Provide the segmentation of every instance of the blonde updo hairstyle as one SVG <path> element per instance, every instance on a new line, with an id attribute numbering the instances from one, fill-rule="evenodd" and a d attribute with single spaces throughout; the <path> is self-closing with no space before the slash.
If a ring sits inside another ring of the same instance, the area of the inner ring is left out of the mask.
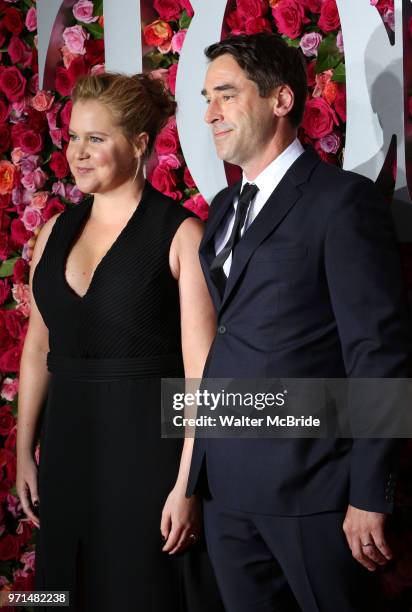
<path id="1" fill-rule="evenodd" d="M 134 144 L 135 137 L 145 131 L 149 135 L 148 143 L 142 158 L 147 159 L 150 155 L 157 135 L 166 124 L 169 117 L 174 114 L 177 105 L 168 94 L 162 81 L 145 74 L 138 74 L 130 76 L 119 73 L 107 72 L 94 75 L 86 75 L 79 77 L 75 85 L 71 96 L 73 104 L 89 100 L 95 100 L 105 105 L 111 113 L 115 122 L 122 130 L 127 139 Z"/>

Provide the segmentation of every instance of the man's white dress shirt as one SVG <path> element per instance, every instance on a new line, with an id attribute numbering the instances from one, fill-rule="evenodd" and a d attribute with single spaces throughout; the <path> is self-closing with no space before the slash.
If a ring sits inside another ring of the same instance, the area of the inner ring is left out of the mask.
<path id="1" fill-rule="evenodd" d="M 295 161 L 305 150 L 297 138 L 277 157 L 256 177 L 254 181 L 248 181 L 244 174 L 242 180 L 241 191 L 247 182 L 251 182 L 257 186 L 259 190 L 249 207 L 245 222 L 241 230 L 241 237 L 255 219 L 264 206 L 273 191 L 279 183 L 287 171 Z M 224 225 L 216 231 L 215 242 L 215 249 L 217 255 L 220 252 L 229 239 L 233 226 L 239 197 L 235 197 L 233 204 L 233 212 L 227 219 Z M 224 264 L 223 269 L 228 278 L 232 260 L 232 254 L 231 253 Z"/>

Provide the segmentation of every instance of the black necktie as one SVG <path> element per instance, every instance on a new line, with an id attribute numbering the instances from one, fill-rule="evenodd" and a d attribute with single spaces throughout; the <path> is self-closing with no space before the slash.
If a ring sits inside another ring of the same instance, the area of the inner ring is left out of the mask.
<path id="1" fill-rule="evenodd" d="M 245 221 L 249 204 L 255 196 L 259 188 L 254 184 L 246 183 L 243 188 L 238 201 L 233 227 L 229 238 L 221 251 L 217 254 L 210 267 L 210 273 L 215 283 L 219 288 L 221 295 L 223 295 L 227 278 L 223 269 L 224 264 L 232 251 L 233 251 L 240 238 L 241 229 Z"/>

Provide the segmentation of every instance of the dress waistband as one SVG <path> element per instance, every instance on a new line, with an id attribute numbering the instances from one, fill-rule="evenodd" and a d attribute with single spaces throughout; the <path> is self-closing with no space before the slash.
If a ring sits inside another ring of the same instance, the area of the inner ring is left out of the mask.
<path id="1" fill-rule="evenodd" d="M 47 355 L 47 366 L 49 371 L 53 373 L 66 375 L 80 379 L 85 379 L 102 380 L 124 378 L 167 377 L 177 377 L 184 376 L 182 356 L 178 354 L 169 354 L 150 357 L 138 358 L 74 358 L 54 355 L 50 351 Z"/>

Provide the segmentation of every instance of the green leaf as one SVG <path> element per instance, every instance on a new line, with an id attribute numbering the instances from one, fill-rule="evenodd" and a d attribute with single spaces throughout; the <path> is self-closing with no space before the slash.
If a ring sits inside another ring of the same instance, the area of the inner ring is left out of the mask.
<path id="1" fill-rule="evenodd" d="M 93 15 L 96 16 L 102 16 L 103 14 L 103 0 L 94 0 L 94 6 Z"/>
<path id="2" fill-rule="evenodd" d="M 293 39 L 286 36 L 283 36 L 282 38 L 288 45 L 289 46 L 296 48 L 298 48 L 300 45 L 300 40 L 298 39 Z"/>
<path id="3" fill-rule="evenodd" d="M 182 14 L 179 20 L 179 29 L 188 29 L 190 25 L 191 21 L 191 16 L 190 18 L 186 11 L 187 10 L 183 10 Z"/>
<path id="4" fill-rule="evenodd" d="M 4 261 L 3 262 L 0 266 L 0 278 L 4 278 L 12 275 L 13 273 L 13 269 L 14 265 L 19 258 L 20 260 L 20 256 L 16 256 Z"/>
<path id="5" fill-rule="evenodd" d="M 337 47 L 336 42 L 336 35 L 329 35 L 322 41 L 319 47 L 315 71 L 318 74 L 323 72 L 329 69 L 335 68 L 341 61 L 342 55 Z"/>
<path id="6" fill-rule="evenodd" d="M 95 39 L 102 39 L 104 35 L 103 29 L 98 23 L 94 23 L 86 24 L 82 23 L 82 26 L 90 32 Z"/>
<path id="7" fill-rule="evenodd" d="M 339 65 L 335 68 L 332 80 L 333 81 L 340 83 L 345 83 L 346 81 L 346 73 L 345 64 L 342 62 L 338 64 Z"/>

